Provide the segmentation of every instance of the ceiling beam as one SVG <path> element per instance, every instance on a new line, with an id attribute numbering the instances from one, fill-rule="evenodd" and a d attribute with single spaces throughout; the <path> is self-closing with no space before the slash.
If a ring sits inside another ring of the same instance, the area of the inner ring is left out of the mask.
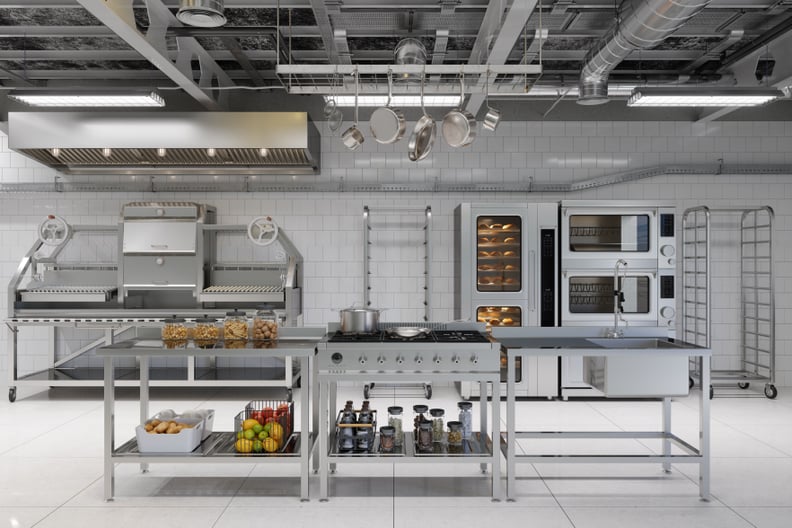
<path id="1" fill-rule="evenodd" d="M 221 40 L 226 47 L 232 54 L 237 62 L 248 74 L 254 86 L 262 86 L 266 83 L 239 44 L 238 39 L 231 37 L 222 37 Z"/>
<path id="2" fill-rule="evenodd" d="M 77 0 L 84 8 L 106 26 L 112 30 L 135 50 L 166 74 L 173 82 L 206 108 L 210 110 L 218 110 L 223 108 L 214 97 L 204 89 L 210 87 L 214 77 L 221 86 L 234 85 L 233 81 L 225 74 L 193 38 L 179 37 L 180 56 L 175 63 L 167 56 L 163 54 L 164 42 L 164 28 L 169 25 L 181 25 L 167 9 L 162 8 L 158 11 L 171 20 L 159 20 L 164 27 L 157 28 L 162 42 L 157 42 L 157 34 L 153 35 L 151 29 L 145 36 L 136 29 L 132 7 L 133 0 Z M 186 70 L 183 66 L 189 65 L 194 55 L 200 59 L 202 75 L 198 85 L 192 76 L 192 69 Z M 157 7 L 162 5 L 160 0 L 147 0 L 150 17 Z"/>
<path id="3" fill-rule="evenodd" d="M 704 53 L 698 58 L 685 65 L 680 71 L 683 75 L 692 73 L 698 68 L 710 61 L 720 59 L 723 52 L 744 38 L 745 34 L 744 30 L 732 30 L 722 41 Z"/>
<path id="4" fill-rule="evenodd" d="M 487 11 L 480 31 L 468 62 L 472 64 L 505 64 L 532 13 L 536 6 L 538 0 L 514 0 L 501 22 L 505 1 L 492 1 Z M 476 116 L 484 100 L 484 96 L 479 93 L 470 96 L 467 105 L 467 110 Z M 486 76 L 479 79 L 479 84 L 482 84 L 488 82 Z M 498 11 L 490 12 L 491 8 Z M 489 53 L 482 53 L 487 49 Z"/>
<path id="5" fill-rule="evenodd" d="M 310 0 L 310 6 L 313 11 L 315 19 L 317 23 L 327 56 L 327 60 L 332 64 L 339 64 L 340 59 L 339 52 L 336 46 L 335 36 L 327 7 L 324 0 Z"/>
<path id="6" fill-rule="evenodd" d="M 432 64 L 443 64 L 446 56 L 449 34 L 449 30 L 445 29 L 438 29 L 435 33 L 435 42 L 432 54 Z"/>

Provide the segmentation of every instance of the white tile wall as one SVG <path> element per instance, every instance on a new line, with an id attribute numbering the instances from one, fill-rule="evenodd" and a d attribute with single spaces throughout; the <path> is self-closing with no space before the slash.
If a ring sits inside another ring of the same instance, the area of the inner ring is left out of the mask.
<path id="1" fill-rule="evenodd" d="M 378 193 L 222 193 L 166 193 L 0 194 L 0 282 L 7 285 L 20 259 L 32 243 L 38 223 L 46 214 L 57 213 L 72 223 L 114 223 L 123 202 L 146 199 L 175 199 L 207 202 L 217 206 L 219 223 L 242 223 L 262 213 L 271 214 L 287 231 L 305 258 L 304 323 L 321 324 L 338 319 L 333 309 L 362 301 L 362 209 L 394 206 L 433 207 L 433 320 L 445 320 L 453 318 L 453 209 L 462 201 L 555 201 L 561 199 L 674 199 L 680 213 L 687 207 L 703 204 L 718 208 L 770 204 L 776 211 L 777 381 L 779 386 L 792 386 L 792 179 L 792 175 L 665 176 L 568 194 L 471 193 L 467 194 Z M 348 153 L 337 137 L 331 137 L 323 128 L 323 171 L 317 180 L 363 182 L 519 182 L 532 178 L 537 182 L 563 182 L 664 164 L 714 163 L 720 160 L 728 164 L 792 163 L 792 123 L 736 122 L 697 124 L 682 122 L 502 122 L 496 134 L 482 131 L 473 146 L 463 151 L 448 149 L 439 137 L 435 150 L 426 160 L 414 164 L 407 159 L 405 142 L 385 147 L 367 138 L 360 152 Z M 388 244 L 375 265 L 383 278 L 380 305 L 395 308 L 385 319 L 411 319 L 418 314 L 420 266 L 414 238 L 404 230 L 398 235 L 378 235 L 377 243 Z M 737 368 L 739 304 L 733 278 L 737 271 L 735 245 L 724 241 L 714 284 L 718 292 L 713 315 L 717 368 Z M 0 135 L 0 182 L 51 181 L 55 173 L 7 149 L 7 138 Z M 20 373 L 41 368 L 47 364 L 47 340 L 34 330 L 24 329 L 20 337 Z M 0 375 L 7 380 L 7 353 L 0 355 Z M 8 332 L 1 332 L 3 351 L 8 349 Z M 6 315 L 6 306 L 1 305 L 0 316 Z"/>

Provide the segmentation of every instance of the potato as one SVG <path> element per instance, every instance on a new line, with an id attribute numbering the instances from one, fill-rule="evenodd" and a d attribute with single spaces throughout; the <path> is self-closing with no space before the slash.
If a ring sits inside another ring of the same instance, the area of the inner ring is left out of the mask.
<path id="1" fill-rule="evenodd" d="M 169 427 L 169 423 L 167 422 L 160 422 L 154 429 L 154 431 L 158 434 L 165 433 Z"/>
<path id="2" fill-rule="evenodd" d="M 154 426 L 150 423 L 149 423 L 145 425 L 145 430 L 148 432 L 152 432 L 154 428 Z"/>
<path id="3" fill-rule="evenodd" d="M 157 419 L 154 419 L 149 422 L 152 427 L 157 427 L 161 422 L 161 421 Z"/>

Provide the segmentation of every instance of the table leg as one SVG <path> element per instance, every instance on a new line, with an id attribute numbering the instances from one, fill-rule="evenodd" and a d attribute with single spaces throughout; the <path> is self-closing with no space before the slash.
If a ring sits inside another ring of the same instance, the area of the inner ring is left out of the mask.
<path id="1" fill-rule="evenodd" d="M 493 389 L 492 402 L 492 447 L 493 451 L 492 472 L 492 484 L 493 502 L 500 502 L 502 498 L 501 485 L 501 451 L 500 446 L 501 442 L 500 433 L 500 380 L 496 379 L 492 384 Z"/>
<path id="2" fill-rule="evenodd" d="M 104 359 L 104 497 L 105 501 L 112 501 L 114 496 L 114 464 L 112 458 L 114 447 L 114 366 L 112 357 L 106 356 Z"/>
<path id="3" fill-rule="evenodd" d="M 671 451 L 671 444 L 670 440 L 671 430 L 671 399 L 666 397 L 662 400 L 663 430 L 664 435 L 663 442 L 663 456 L 666 457 L 662 465 L 663 469 L 666 473 L 671 473 L 671 467 L 670 459 Z"/>
<path id="4" fill-rule="evenodd" d="M 710 501 L 710 478 L 711 474 L 710 461 L 710 412 L 711 402 L 709 396 L 711 357 L 702 357 L 700 403 L 700 453 L 701 457 L 699 482 L 700 480 L 700 498 L 705 501 Z"/>
<path id="5" fill-rule="evenodd" d="M 507 501 L 515 501 L 516 471 L 516 466 L 515 451 L 516 447 L 515 428 L 515 382 L 516 372 L 514 359 L 510 353 L 507 359 L 507 415 L 506 419 L 507 431 Z"/>
<path id="6" fill-rule="evenodd" d="M 328 438 L 329 426 L 328 403 L 329 382 L 319 382 L 319 407 L 317 412 L 320 416 L 320 423 L 318 432 L 319 454 L 320 502 L 328 502 Z"/>
<path id="7" fill-rule="evenodd" d="M 311 446 L 312 452 L 316 445 L 317 437 L 320 433 L 319 418 L 320 408 L 319 395 L 317 360 L 312 356 L 308 364 L 311 365 L 310 380 L 312 398 L 312 406 L 313 410 L 312 417 L 312 442 Z M 313 454 L 313 469 L 315 473 L 318 473 L 319 467 L 319 458 L 318 454 Z M 303 380 L 304 385 L 306 380 Z"/>
<path id="8" fill-rule="evenodd" d="M 309 409 L 311 399 L 310 383 L 305 379 L 306 367 L 309 372 L 312 367 L 312 358 L 300 358 L 300 368 L 303 383 L 300 392 L 300 425 L 301 443 L 300 460 L 301 470 L 300 477 L 301 501 L 305 502 L 309 500 L 309 482 L 311 443 L 310 423 L 311 419 Z"/>
<path id="9" fill-rule="evenodd" d="M 330 421 L 335 421 L 337 414 L 337 382 L 328 382 L 329 406 L 329 411 L 327 415 L 327 424 L 322 430 L 324 435 L 329 439 L 330 430 Z M 329 468 L 331 473 L 335 473 L 336 469 L 336 463 L 330 463 Z"/>
<path id="10" fill-rule="evenodd" d="M 487 414 L 487 405 L 488 383 L 485 381 L 480 381 L 480 434 L 480 438 L 482 442 L 486 441 L 488 431 Z M 487 464 L 481 464 L 481 473 L 487 473 Z M 492 440 L 493 446 L 495 443 L 494 437 Z"/>
<path id="11" fill-rule="evenodd" d="M 144 424 L 149 416 L 149 359 L 146 355 L 139 358 L 140 386 L 139 390 L 140 402 L 140 423 Z M 140 465 L 141 472 L 145 473 L 148 472 L 149 464 L 145 463 Z"/>

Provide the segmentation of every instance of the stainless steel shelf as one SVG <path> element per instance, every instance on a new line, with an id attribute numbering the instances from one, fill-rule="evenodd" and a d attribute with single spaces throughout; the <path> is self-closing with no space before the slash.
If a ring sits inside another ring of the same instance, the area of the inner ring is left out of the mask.
<path id="1" fill-rule="evenodd" d="M 431 451 L 421 451 L 417 449 L 413 432 L 404 432 L 403 444 L 391 453 L 381 453 L 379 441 L 380 437 L 377 433 L 372 451 L 362 452 L 342 452 L 338 450 L 338 441 L 334 432 L 329 436 L 329 459 L 333 462 L 340 458 L 345 462 L 353 462 L 357 461 L 369 463 L 378 461 L 392 463 L 455 463 L 461 460 L 485 463 L 492 463 L 492 441 L 489 435 L 483 435 L 479 432 L 474 432 L 472 438 L 468 440 L 463 440 L 462 445 L 457 449 L 444 443 L 434 443 Z"/>
<path id="2" fill-rule="evenodd" d="M 232 432 L 214 432 L 192 452 L 182 453 L 139 453 L 136 439 L 132 438 L 114 451 L 112 457 L 115 462 L 143 463 L 147 461 L 154 462 L 188 462 L 203 458 L 212 458 L 211 462 L 241 462 L 248 463 L 256 459 L 264 459 L 268 462 L 277 460 L 292 462 L 300 457 L 302 442 L 302 437 L 299 431 L 291 435 L 281 451 L 272 453 L 237 453 L 235 447 L 236 435 Z"/>

